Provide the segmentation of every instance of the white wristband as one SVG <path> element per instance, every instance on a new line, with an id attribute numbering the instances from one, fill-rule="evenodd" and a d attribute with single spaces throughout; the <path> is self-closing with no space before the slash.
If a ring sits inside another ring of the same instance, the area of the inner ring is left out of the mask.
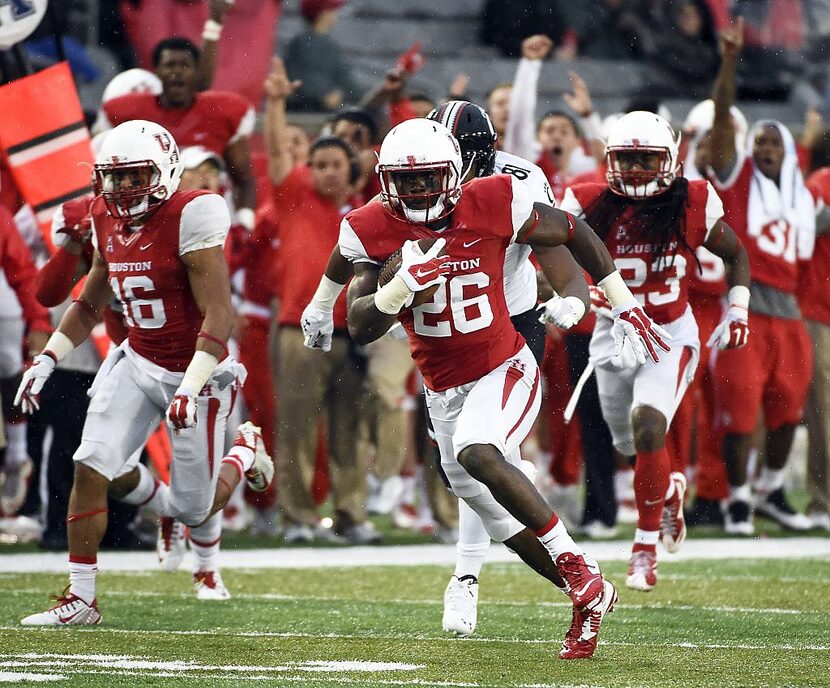
<path id="1" fill-rule="evenodd" d="M 341 284 L 330 279 L 325 275 L 323 275 L 311 302 L 320 309 L 327 311 L 332 311 L 336 300 L 342 291 L 345 285 Z"/>
<path id="2" fill-rule="evenodd" d="M 209 379 L 219 362 L 217 358 L 205 351 L 197 350 L 194 354 L 190 363 L 179 386 L 177 393 L 184 393 L 190 396 L 194 396 L 198 395 Z"/>
<path id="3" fill-rule="evenodd" d="M 600 281 L 599 280 L 598 285 L 603 291 L 610 304 L 614 308 L 633 299 L 634 297 L 627 285 L 626 285 L 619 272 L 615 270 Z"/>
<path id="4" fill-rule="evenodd" d="M 206 41 L 218 41 L 221 36 L 223 25 L 211 19 L 207 19 L 203 27 L 202 39 Z"/>
<path id="5" fill-rule="evenodd" d="M 748 288 L 740 285 L 736 285 L 731 288 L 728 293 L 728 304 L 731 306 L 737 306 L 748 310 L 750 298 L 750 292 Z"/>
<path id="6" fill-rule="evenodd" d="M 255 212 L 250 208 L 239 208 L 236 213 L 236 222 L 250 232 L 255 228 Z"/>
<path id="7" fill-rule="evenodd" d="M 384 286 L 378 289 L 374 296 L 374 302 L 379 311 L 389 315 L 397 315 L 404 306 L 411 300 L 413 293 L 406 284 L 402 277 L 396 275 L 391 281 Z"/>
<path id="8" fill-rule="evenodd" d="M 70 338 L 60 331 L 55 331 L 50 337 L 45 346 L 43 352 L 50 352 L 55 358 L 57 363 L 61 360 L 75 348 L 75 345 Z"/>

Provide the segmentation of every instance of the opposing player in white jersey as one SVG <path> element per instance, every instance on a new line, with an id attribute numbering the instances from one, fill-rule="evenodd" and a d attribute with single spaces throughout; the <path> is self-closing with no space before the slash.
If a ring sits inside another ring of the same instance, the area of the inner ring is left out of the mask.
<path id="1" fill-rule="evenodd" d="M 537 274 L 529 255 L 534 250 L 544 274 L 558 294 L 545 304 L 542 317 L 562 329 L 569 329 L 583 317 L 590 296 L 581 269 L 564 246 L 550 248 L 514 243 L 506 249 L 504 268 L 504 292 L 511 320 L 525 340 L 539 365 L 544 355 L 546 332 L 537 307 Z M 488 115 L 481 107 L 468 101 L 450 101 L 428 115 L 428 119 L 439 122 L 448 128 L 459 142 L 463 164 L 462 183 L 494 174 L 509 174 L 526 186 L 535 202 L 553 206 L 554 199 L 545 175 L 538 166 L 518 156 L 495 150 L 496 132 Z M 459 534 L 455 571 L 445 591 L 442 624 L 444 630 L 466 636 L 474 632 L 477 619 L 478 579 L 491 540 L 481 520 L 463 500 L 459 500 Z M 333 322 L 329 300 L 333 303 L 351 273 L 351 267 L 335 248 L 328 267 L 338 266 L 337 271 L 327 270 L 314 299 L 306 309 L 301 322 L 308 348 L 324 348 L 329 345 Z"/>
<path id="2" fill-rule="evenodd" d="M 620 347 L 627 341 L 638 350 L 670 349 L 615 270 L 610 255 L 588 225 L 570 215 L 533 200 L 528 189 L 511 175 L 494 175 L 461 185 L 462 161 L 458 142 L 442 124 L 422 118 L 404 122 L 390 131 L 380 149 L 378 168 L 382 189 L 381 198 L 349 213 L 340 225 L 339 252 L 354 265 L 355 276 L 349 291 L 348 330 L 357 343 L 366 344 L 384 335 L 397 319 L 408 334 L 412 356 L 423 377 L 428 410 L 441 456 L 441 464 L 454 492 L 478 513 L 491 537 L 513 549 L 528 565 L 569 594 L 573 605 L 573 620 L 559 655 L 563 659 L 589 658 L 596 650 L 599 626 L 617 598 L 614 586 L 603 578 L 595 562 L 578 547 L 551 508 L 518 467 L 518 449 L 536 417 L 541 403 L 539 367 L 521 336 L 510 321 L 503 286 L 505 250 L 513 242 L 550 246 L 566 245 L 614 303 Z"/>
<path id="3" fill-rule="evenodd" d="M 524 337 L 539 366 L 544 355 L 546 332 L 543 322 L 549 322 L 563 329 L 569 329 L 583 317 L 588 296 L 588 288 L 582 276 L 582 271 L 564 246 L 553 248 L 532 247 L 528 244 L 512 243 L 505 252 L 504 289 L 506 302 L 514 327 Z M 544 173 L 538 166 L 518 156 L 495 150 L 496 132 L 486 112 L 477 105 L 464 101 L 450 101 L 427 116 L 448 128 L 459 142 L 465 174 L 462 181 L 498 174 L 510 174 L 528 188 L 535 202 L 555 206 L 554 197 Z M 474 632 L 477 620 L 478 579 L 490 542 L 490 537 L 480 518 L 463 500 L 459 500 L 459 533 L 455 571 L 445 590 L 442 626 L 444 630 L 466 636 Z M 545 275 L 558 294 L 543 305 L 541 321 L 537 301 L 537 273 L 530 256 L 533 250 Z"/>
<path id="4" fill-rule="evenodd" d="M 244 375 L 244 368 L 227 356 L 226 343 L 234 323 L 228 274 L 222 248 L 231 221 L 222 197 L 202 191 L 176 191 L 182 169 L 176 144 L 169 132 L 155 123 L 138 120 L 122 124 L 109 133 L 97 157 L 95 172 L 98 193 L 90 208 L 95 245 L 92 267 L 80 297 L 71 305 L 43 352 L 25 373 L 15 400 L 28 412 L 38 408 L 38 395 L 57 363 L 89 335 L 113 295 L 122 305 L 128 328 L 127 339 L 109 354 L 96 377 L 80 446 L 75 453 L 75 473 L 67 520 L 70 585 L 52 609 L 23 618 L 23 625 L 87 625 L 101 622 L 95 592 L 98 547 L 107 525 L 107 491 L 122 493 L 167 491 L 160 510 L 190 526 L 198 565 L 193 582 L 201 598 L 226 599 L 228 595 L 216 566 L 221 519 L 219 511 L 244 475 L 254 488 L 264 489 L 274 473 L 271 461 L 263 449 L 260 430 L 249 424 L 241 425 L 234 448 L 222 458 L 225 423 Z M 174 427 L 170 490 L 136 469 L 138 451 L 155 428 L 161 415 Z"/>

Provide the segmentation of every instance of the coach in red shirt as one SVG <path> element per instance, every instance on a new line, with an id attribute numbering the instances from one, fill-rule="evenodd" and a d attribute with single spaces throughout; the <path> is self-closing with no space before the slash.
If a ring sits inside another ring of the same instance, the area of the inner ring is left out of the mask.
<path id="1" fill-rule="evenodd" d="M 299 322 L 304 308 L 313 298 L 333 246 L 337 244 L 341 219 L 351 209 L 350 198 L 358 172 L 356 159 L 349 145 L 338 137 L 322 137 L 312 146 L 308 164 L 294 164 L 289 151 L 284 99 L 299 85 L 288 81 L 282 62 L 276 57 L 267 82 L 266 135 L 269 161 L 268 170 L 273 187 L 274 214 L 278 246 L 274 274 L 279 305 L 276 384 L 277 394 L 277 453 L 278 488 L 286 529 L 285 542 L 304 542 L 319 536 L 363 545 L 381 539 L 365 516 L 366 470 L 358 459 L 356 442 L 363 377 L 346 329 L 346 310 L 343 294 L 334 307 L 334 333 L 331 351 L 325 355 L 305 348 Z M 311 489 L 316 457 L 318 418 L 324 411 L 328 421 L 328 465 L 335 513 L 332 531 L 318 527 L 319 516 Z M 255 246 L 276 243 L 257 236 Z"/>

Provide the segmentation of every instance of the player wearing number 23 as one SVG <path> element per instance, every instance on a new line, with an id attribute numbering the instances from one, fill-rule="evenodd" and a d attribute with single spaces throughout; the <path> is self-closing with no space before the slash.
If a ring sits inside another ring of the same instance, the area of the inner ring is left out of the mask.
<path id="1" fill-rule="evenodd" d="M 747 254 L 732 229 L 723 222 L 723 205 L 709 182 L 702 180 L 691 182 L 677 175 L 678 138 L 664 119 L 650 112 L 631 112 L 620 119 L 611 130 L 607 141 L 607 184 L 576 184 L 567 191 L 561 207 L 587 220 L 604 241 L 624 279 L 647 315 L 672 334 L 672 351 L 664 355 L 660 366 L 614 343 L 611 311 L 594 298 L 599 312 L 590 347 L 591 359 L 596 368 L 601 407 L 618 452 L 635 460 L 635 494 L 639 516 L 627 581 L 629 588 L 648 591 L 656 584 L 656 545 L 659 539 L 668 551 L 676 551 L 686 537 L 683 510 L 685 479 L 682 473 L 670 473 L 670 463 L 665 444 L 666 431 L 695 372 L 699 353 L 698 328 L 687 299 L 691 271 L 700 269 L 694 254 L 701 245 L 724 260 L 730 269 L 729 308 L 707 344 L 723 349 L 743 347 L 748 339 L 749 265 Z"/>
<path id="2" fill-rule="evenodd" d="M 354 266 L 355 278 L 349 290 L 348 322 L 350 334 L 359 343 L 369 343 L 384 335 L 397 318 L 409 336 L 412 355 L 423 376 L 428 409 L 439 448 L 441 464 L 454 493 L 478 514 L 491 538 L 507 544 L 531 566 L 570 595 L 574 606 L 573 622 L 560 655 L 564 658 L 590 657 L 596 647 L 597 629 L 617 598 L 613 585 L 603 579 L 595 562 L 577 546 L 540 494 L 519 470 L 519 446 L 533 424 L 541 403 L 539 369 L 522 336 L 514 329 L 505 300 L 503 277 L 506 249 L 515 242 L 541 246 L 566 246 L 606 293 L 615 310 L 618 338 L 641 351 L 669 351 L 668 335 L 652 323 L 621 278 L 605 246 L 583 221 L 543 203 L 535 203 L 526 184 L 507 174 L 477 178 L 461 187 L 462 160 L 458 142 L 442 123 L 415 118 L 393 128 L 382 143 L 377 169 L 382 189 L 380 198 L 346 215 L 341 225 L 338 250 Z M 378 286 L 380 267 L 402 247 L 401 265 L 390 281 Z M 412 308 L 415 293 L 434 289 L 431 300 L 418 299 Z M 422 238 L 435 240 L 423 253 L 417 244 Z"/>

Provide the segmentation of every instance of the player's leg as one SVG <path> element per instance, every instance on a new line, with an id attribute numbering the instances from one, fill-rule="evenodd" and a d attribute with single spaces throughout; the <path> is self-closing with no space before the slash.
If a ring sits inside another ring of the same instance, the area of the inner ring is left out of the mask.
<path id="1" fill-rule="evenodd" d="M 590 656 L 596 647 L 596 634 L 586 631 L 588 619 L 597 626 L 613 605 L 616 595 L 613 585 L 605 582 L 595 562 L 584 554 L 568 533 L 565 527 L 522 471 L 508 459 L 519 460 L 518 447 L 532 426 L 540 404 L 539 369 L 527 348 L 477 382 L 467 394 L 457 418 L 453 441 L 453 451 L 461 471 L 442 458 L 454 491 L 480 516 L 491 537 L 514 549 L 527 563 L 551 560 L 557 572 L 549 578 L 563 579 L 576 610 L 573 623 L 560 656 L 570 658 Z M 549 563 L 535 568 L 544 575 L 551 570 Z M 431 414 L 436 404 L 430 401 Z"/>
<path id="2" fill-rule="evenodd" d="M 802 372 L 812 369 L 812 345 L 803 322 L 774 319 L 774 338 L 775 364 L 764 400 L 764 414 L 767 430 L 765 461 L 758 480 L 754 486 L 756 512 L 774 520 L 787 529 L 799 531 L 809 530 L 812 526 L 810 520 L 791 506 L 784 491 L 785 469 L 790 453 L 797 425 L 801 422 L 810 387 L 810 378 Z"/>
<path id="3" fill-rule="evenodd" d="M 749 536 L 754 534 L 751 486 L 747 476 L 747 466 L 752 444 L 752 437 L 758 423 L 758 418 L 772 363 L 767 351 L 770 317 L 753 313 L 752 336 L 744 348 L 715 352 L 715 396 L 717 405 L 715 426 L 723 435 L 721 447 L 729 484 L 729 496 L 723 525 L 727 534 Z"/>
<path id="4" fill-rule="evenodd" d="M 666 445 L 666 434 L 696 370 L 698 357 L 697 327 L 689 315 L 689 321 L 684 327 L 682 322 L 672 324 L 673 334 L 672 351 L 661 357 L 660 364 L 647 363 L 638 367 L 633 377 L 631 422 L 633 443 L 636 454 L 635 471 L 635 494 L 638 510 L 638 521 L 627 580 L 628 587 L 645 591 L 651 590 L 656 583 L 656 546 L 659 539 L 669 553 L 677 551 L 685 539 L 686 531 L 683 509 L 686 481 L 683 472 L 672 472 L 671 462 Z"/>
<path id="5" fill-rule="evenodd" d="M 820 322 L 807 320 L 806 324 L 813 342 L 814 365 L 808 401 L 805 411 L 805 422 L 808 430 L 807 479 L 810 501 L 807 508 L 807 514 L 814 527 L 830 531 L 830 326 Z"/>
<path id="6" fill-rule="evenodd" d="M 113 477 L 130 469 L 129 463 L 146 441 L 161 411 L 138 382 L 140 374 L 128 359 L 122 357 L 112 368 L 106 368 L 105 378 L 98 380 L 88 410 L 81 443 L 74 455 L 75 471 L 67 518 L 70 584 L 68 590 L 51 610 L 24 618 L 21 623 L 28 625 L 94 624 L 100 621 L 96 600 L 97 552 L 107 526 L 107 493 Z"/>

